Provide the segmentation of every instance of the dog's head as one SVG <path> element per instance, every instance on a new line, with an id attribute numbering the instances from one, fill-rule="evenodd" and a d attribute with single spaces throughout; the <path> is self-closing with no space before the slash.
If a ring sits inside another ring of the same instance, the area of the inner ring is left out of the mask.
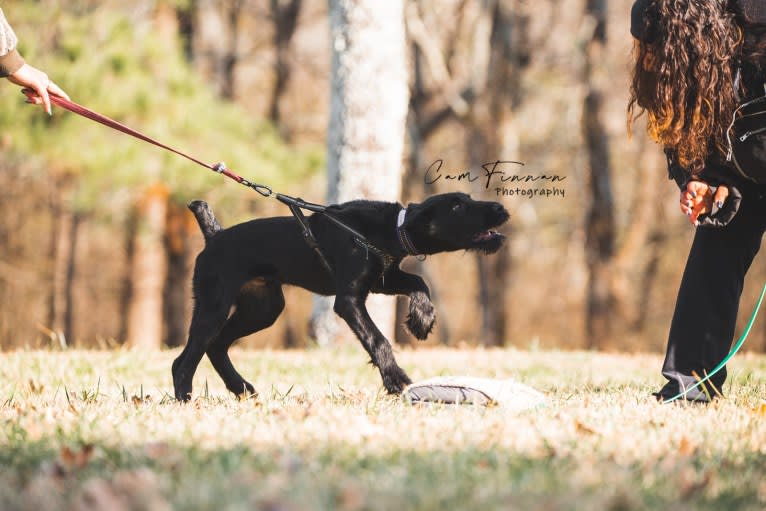
<path id="1" fill-rule="evenodd" d="M 433 196 L 418 204 L 409 204 L 402 227 L 419 253 L 428 254 L 459 250 L 478 250 L 489 254 L 499 251 L 506 237 L 493 230 L 507 221 L 510 215 L 500 203 L 474 200 L 464 193 L 447 193 Z"/>

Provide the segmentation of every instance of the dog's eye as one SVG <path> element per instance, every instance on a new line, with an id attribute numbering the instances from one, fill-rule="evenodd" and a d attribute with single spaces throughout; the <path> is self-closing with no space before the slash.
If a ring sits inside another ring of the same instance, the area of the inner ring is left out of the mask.
<path id="1" fill-rule="evenodd" d="M 462 210 L 464 205 L 462 204 L 464 203 L 457 202 L 459 203 L 455 203 L 452 207 L 452 211 L 454 212 Z"/>

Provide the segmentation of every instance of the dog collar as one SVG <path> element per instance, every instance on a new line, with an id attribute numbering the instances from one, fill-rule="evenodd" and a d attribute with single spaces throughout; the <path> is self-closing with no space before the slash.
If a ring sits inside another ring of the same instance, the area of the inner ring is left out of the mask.
<path id="1" fill-rule="evenodd" d="M 407 254 L 413 256 L 421 255 L 420 254 L 412 242 L 404 227 L 403 228 L 407 212 L 406 208 L 402 208 L 398 214 L 396 230 L 400 244 Z"/>

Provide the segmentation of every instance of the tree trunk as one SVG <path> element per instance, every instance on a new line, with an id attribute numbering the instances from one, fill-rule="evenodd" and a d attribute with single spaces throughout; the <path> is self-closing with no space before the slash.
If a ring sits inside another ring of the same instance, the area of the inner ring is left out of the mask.
<path id="1" fill-rule="evenodd" d="M 73 323 L 74 309 L 74 296 L 73 289 L 75 274 L 75 264 L 79 227 L 82 218 L 65 204 L 64 196 L 68 195 L 68 184 L 59 182 L 56 191 L 57 196 L 53 200 L 54 222 L 51 234 L 50 259 L 53 265 L 51 290 L 48 302 L 48 310 L 47 325 L 48 335 L 62 347 L 66 347 L 74 341 Z"/>
<path id="2" fill-rule="evenodd" d="M 377 200 L 396 201 L 400 198 L 402 160 L 409 92 L 407 84 L 403 0 L 329 0 L 332 59 L 330 118 L 327 142 L 328 156 L 328 202 L 333 203 L 362 198 Z M 330 344 L 337 333 L 337 319 L 332 312 L 332 299 L 318 298 L 312 318 L 312 330 L 320 345 Z M 388 339 L 394 339 L 395 305 L 393 297 L 373 295 L 366 302 L 373 320 Z"/>
<path id="3" fill-rule="evenodd" d="M 297 23 L 303 0 L 270 0 L 270 11 L 274 26 L 275 66 L 275 76 L 269 105 L 269 116 L 284 138 L 289 139 L 289 135 L 281 121 L 282 117 L 280 106 L 281 100 L 287 89 L 291 75 L 291 70 L 288 59 L 291 41 L 297 27 Z"/>
<path id="4" fill-rule="evenodd" d="M 664 153 L 644 134 L 640 134 L 638 152 L 638 167 L 633 186 L 634 195 L 627 225 L 624 229 L 623 239 L 613 260 L 612 291 L 615 301 L 615 312 L 618 323 L 640 332 L 646 328 L 652 294 L 662 253 L 669 236 L 667 232 L 666 211 L 665 207 L 653 208 L 647 207 L 655 198 L 656 191 L 666 185 L 667 180 L 661 167 L 665 164 Z M 648 253 L 646 263 L 639 272 L 636 268 L 636 262 L 643 253 Z"/>
<path id="5" fill-rule="evenodd" d="M 495 254 L 491 255 L 476 253 L 475 258 L 477 266 L 479 316 L 481 320 L 478 335 L 480 344 L 484 346 L 503 346 L 506 340 L 508 323 L 507 312 L 507 285 L 509 281 L 511 266 L 510 250 L 508 244 Z M 487 117 L 472 115 L 472 132 L 468 135 L 469 145 L 468 150 L 472 168 L 481 168 L 482 164 L 495 159 L 512 159 L 504 149 L 495 136 L 481 126 L 490 126 L 499 131 L 503 129 L 503 124 L 511 122 L 509 118 L 497 119 L 497 110 L 491 111 L 488 100 L 481 96 L 473 112 L 483 112 Z M 480 199 L 489 200 L 493 198 L 481 187 L 474 192 Z M 483 110 L 482 103 L 487 108 Z"/>
<path id="6" fill-rule="evenodd" d="M 591 202 L 586 221 L 586 257 L 588 268 L 588 282 L 586 318 L 586 331 L 589 349 L 600 347 L 612 337 L 615 303 L 611 283 L 612 260 L 614 255 L 615 225 L 611 180 L 609 168 L 607 135 L 600 120 L 602 98 L 599 92 L 592 90 L 586 97 L 583 118 L 583 123 L 589 157 Z"/>
<path id="7" fill-rule="evenodd" d="M 657 218 L 658 225 L 647 239 L 647 248 L 650 253 L 647 263 L 642 274 L 643 276 L 639 285 L 638 296 L 637 311 L 633 327 L 638 332 L 645 332 L 647 328 L 650 315 L 650 306 L 652 303 L 652 293 L 656 284 L 663 250 L 667 245 L 668 237 L 667 229 L 663 226 L 664 215 L 662 207 L 657 209 L 661 216 Z"/>
<path id="8" fill-rule="evenodd" d="M 164 243 L 167 261 L 167 277 L 163 291 L 165 327 L 164 344 L 170 347 L 176 347 L 185 344 L 187 331 L 190 319 L 188 313 L 191 297 L 192 258 L 191 234 L 197 228 L 193 217 L 183 204 L 172 202 L 168 204 L 167 213 L 166 229 Z"/>
<path id="9" fill-rule="evenodd" d="M 129 319 L 127 312 L 130 308 L 133 287 L 132 282 L 132 271 L 134 264 L 134 259 L 136 235 L 138 227 L 138 219 L 134 211 L 128 216 L 125 223 L 123 243 L 126 257 L 126 268 L 122 278 L 119 297 L 119 310 L 123 312 L 120 315 L 120 323 L 117 339 L 127 343 Z"/>
<path id="10" fill-rule="evenodd" d="M 477 90 L 481 92 L 475 100 L 470 119 L 467 151 L 472 168 L 480 168 L 485 163 L 498 160 L 519 160 L 519 136 L 514 121 L 514 110 L 520 102 L 520 76 L 526 62 L 524 58 L 526 43 L 526 20 L 519 6 L 512 0 L 484 3 L 488 23 L 480 23 L 487 31 L 486 35 L 475 34 L 486 41 L 487 49 L 478 53 L 488 55 L 483 73 L 486 78 L 485 84 L 477 84 Z M 477 254 L 480 314 L 481 320 L 479 342 L 486 346 L 503 346 L 508 334 L 507 297 L 511 266 L 510 250 L 507 244 L 501 251 L 491 256 Z M 475 190 L 484 200 L 492 200 L 495 196 L 484 185 Z"/>
<path id="11" fill-rule="evenodd" d="M 411 200 L 433 194 L 434 184 L 426 184 L 422 178 L 422 170 L 426 167 L 424 151 L 426 141 L 421 132 L 424 120 L 422 111 L 426 97 L 426 93 L 423 74 L 422 53 L 418 45 L 414 43 L 410 45 L 413 70 L 413 80 L 407 123 L 407 134 L 409 142 L 409 153 L 407 157 L 408 166 L 405 170 L 403 181 L 402 199 L 405 204 Z M 403 345 L 412 344 L 413 337 L 405 327 L 405 319 L 409 313 L 409 302 L 407 298 L 399 297 L 396 304 L 395 337 L 397 343 Z M 412 261 L 412 268 L 405 270 L 423 276 L 429 284 L 432 301 L 436 310 L 441 310 L 440 303 L 440 292 L 439 283 L 427 278 L 427 269 L 423 262 L 416 259 Z M 450 345 L 450 318 L 442 316 L 437 320 L 438 327 L 434 333 L 438 338 L 439 344 Z"/>
<path id="12" fill-rule="evenodd" d="M 586 93 L 583 106 L 582 123 L 583 136 L 587 152 L 591 199 L 586 221 L 586 258 L 588 269 L 588 279 L 586 305 L 586 334 L 589 348 L 601 347 L 612 338 L 615 301 L 611 284 L 612 261 L 615 253 L 616 231 L 609 156 L 608 136 L 602 120 L 602 114 L 604 98 L 595 69 L 603 57 L 606 40 L 606 0 L 587 0 L 585 21 L 592 24 L 591 36 L 586 40 L 583 77 Z"/>
<path id="13" fill-rule="evenodd" d="M 156 184 L 148 189 L 138 204 L 135 213 L 137 217 L 130 275 L 131 290 L 129 295 L 127 333 L 127 343 L 130 347 L 144 349 L 160 349 L 163 337 L 163 292 L 167 274 L 167 262 L 164 244 L 164 239 L 167 211 L 168 191 L 162 184 Z"/>
<path id="14" fill-rule="evenodd" d="M 74 291 L 76 272 L 76 257 L 82 216 L 74 211 L 69 226 L 69 239 L 72 241 L 67 250 L 67 261 L 65 275 L 65 296 L 66 304 L 63 321 L 63 329 L 64 335 L 71 347 L 76 341 L 74 327 L 75 296 Z"/>
<path id="15" fill-rule="evenodd" d="M 195 11 L 192 16 L 192 26 L 190 30 L 193 32 L 191 47 L 198 68 L 204 76 L 208 76 L 221 97 L 228 99 L 234 99 L 236 92 L 236 73 L 240 58 L 239 41 L 240 32 L 239 27 L 239 21 L 244 5 L 244 0 L 195 0 Z"/>

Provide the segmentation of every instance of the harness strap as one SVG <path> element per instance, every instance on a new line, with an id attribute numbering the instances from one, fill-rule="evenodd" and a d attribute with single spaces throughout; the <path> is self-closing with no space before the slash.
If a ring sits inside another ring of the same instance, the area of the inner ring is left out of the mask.
<path id="1" fill-rule="evenodd" d="M 309 226 L 306 218 L 300 208 L 293 204 L 287 205 L 301 227 L 302 231 L 302 236 L 304 240 L 315 253 L 318 257 L 323 265 L 331 275 L 335 274 L 329 262 L 324 255 L 319 244 Z"/>
<path id="2" fill-rule="evenodd" d="M 354 243 L 380 258 L 384 266 L 383 273 L 392 265 L 396 258 L 375 246 L 365 236 L 332 215 L 327 213 L 326 207 L 318 204 L 307 202 L 301 199 L 279 193 L 275 194 L 276 199 L 288 206 L 293 215 L 301 226 L 302 230 L 303 238 L 319 257 L 323 264 L 331 274 L 334 273 L 328 261 L 324 255 L 319 244 L 311 230 L 307 219 L 300 210 L 304 209 L 321 214 L 337 226 L 352 235 Z"/>

